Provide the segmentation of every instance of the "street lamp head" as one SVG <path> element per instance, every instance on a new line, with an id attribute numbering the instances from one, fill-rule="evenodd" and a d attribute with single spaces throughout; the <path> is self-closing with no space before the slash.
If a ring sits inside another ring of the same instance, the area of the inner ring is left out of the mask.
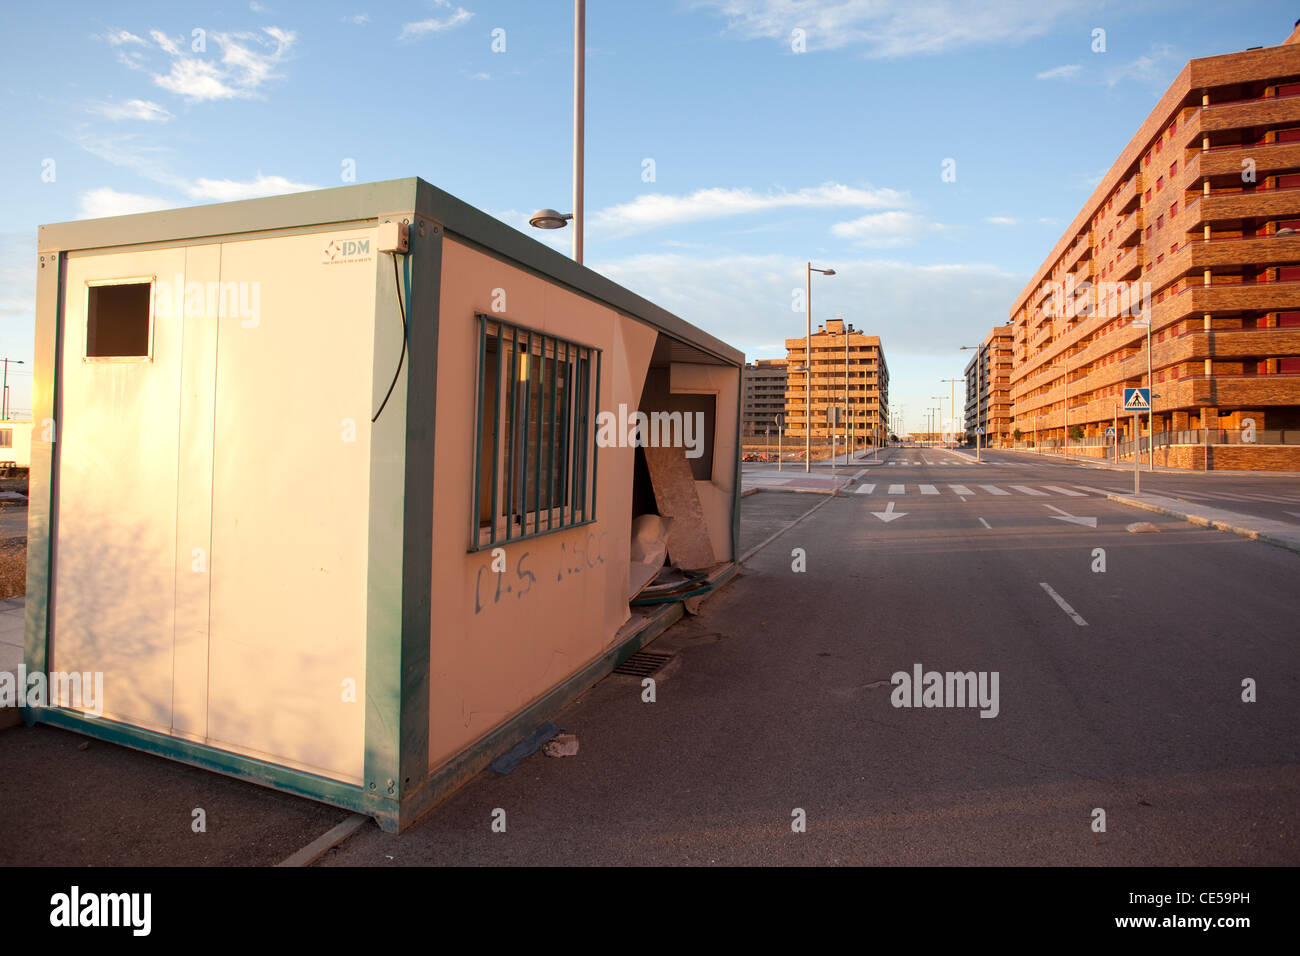
<path id="1" fill-rule="evenodd" d="M 536 228 L 545 229 L 555 229 L 562 228 L 573 218 L 573 214 L 563 214 L 553 209 L 544 208 L 536 211 L 529 218 L 530 225 Z"/>
<path id="2" fill-rule="evenodd" d="M 824 275 L 828 276 L 832 276 L 836 275 L 836 271 L 833 269 L 828 269 L 824 270 L 820 270 Z"/>

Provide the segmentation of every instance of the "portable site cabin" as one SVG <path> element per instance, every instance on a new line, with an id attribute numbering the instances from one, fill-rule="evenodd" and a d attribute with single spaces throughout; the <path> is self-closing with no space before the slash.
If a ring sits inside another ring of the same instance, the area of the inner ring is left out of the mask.
<path id="1" fill-rule="evenodd" d="M 0 424 L 0 469 L 9 468 L 29 468 L 32 422 L 26 421 L 2 420 Z"/>
<path id="2" fill-rule="evenodd" d="M 23 712 L 28 722 L 44 721 L 374 815 L 386 829 L 399 829 L 627 657 L 672 619 L 673 603 L 648 614 L 629 610 L 634 518 L 656 512 L 676 515 L 667 550 L 717 583 L 734 573 L 738 536 L 740 353 L 651 303 L 417 178 L 224 204 L 45 226 L 39 230 L 34 418 L 56 426 L 33 436 L 25 664 L 29 672 L 103 674 L 102 702 L 79 701 L 67 683 Z M 705 425 L 702 448 L 637 448 L 624 432 L 597 435 L 602 414 L 689 411 Z"/>

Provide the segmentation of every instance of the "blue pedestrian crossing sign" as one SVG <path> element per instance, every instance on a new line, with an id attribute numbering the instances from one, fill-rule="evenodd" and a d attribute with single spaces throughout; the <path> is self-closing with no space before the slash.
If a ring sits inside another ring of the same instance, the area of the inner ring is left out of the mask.
<path id="1" fill-rule="evenodd" d="M 1124 411 L 1150 411 L 1150 388 L 1124 388 Z"/>
<path id="2" fill-rule="evenodd" d="M 985 430 L 982 426 L 976 428 L 974 432 L 978 435 L 982 435 L 985 434 Z"/>
<path id="3" fill-rule="evenodd" d="M 1115 433 L 1115 427 L 1107 427 L 1105 430 L 1105 437 L 1114 437 Z"/>

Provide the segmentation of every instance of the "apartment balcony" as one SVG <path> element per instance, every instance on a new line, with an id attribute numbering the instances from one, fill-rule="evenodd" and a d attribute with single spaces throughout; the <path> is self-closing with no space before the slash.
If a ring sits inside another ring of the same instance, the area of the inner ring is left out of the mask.
<path id="1" fill-rule="evenodd" d="M 1136 245 L 1140 240 L 1145 217 L 1142 210 L 1135 210 L 1118 224 L 1115 230 L 1115 236 L 1116 246 L 1125 247 Z"/>
<path id="2" fill-rule="evenodd" d="M 1300 95 L 1286 96 L 1260 97 L 1213 104 L 1198 109 L 1185 119 L 1179 129 L 1175 142 L 1187 149 L 1201 145 L 1202 136 L 1245 128 L 1300 123 Z"/>
<path id="3" fill-rule="evenodd" d="M 1245 219 L 1274 218 L 1300 218 L 1300 186 L 1274 189 L 1256 189 L 1251 191 L 1231 193 L 1212 193 L 1192 201 L 1183 210 L 1179 223 L 1181 230 L 1190 231 L 1208 224 L 1213 228 L 1216 223 L 1235 222 Z"/>
<path id="4" fill-rule="evenodd" d="M 1300 263 L 1300 233 L 1285 236 L 1232 238 L 1188 241 L 1175 253 L 1169 255 L 1146 276 L 1153 290 L 1159 291 L 1178 278 L 1190 273 L 1199 285 L 1204 269 L 1217 270 L 1276 263 Z"/>
<path id="5" fill-rule="evenodd" d="M 1300 142 L 1244 145 L 1230 144 L 1199 151 L 1186 163 L 1185 171 L 1193 180 L 1206 179 L 1228 183 L 1240 184 L 1244 161 L 1248 159 L 1254 160 L 1257 179 L 1261 180 L 1265 177 L 1300 170 Z"/>
<path id="6" fill-rule="evenodd" d="M 1115 194 L 1114 210 L 1117 215 L 1121 215 L 1136 207 L 1141 196 L 1140 181 L 1140 174 L 1134 174 Z"/>
<path id="7" fill-rule="evenodd" d="M 1092 251 L 1091 232 L 1085 231 L 1075 243 L 1065 254 L 1062 261 L 1064 270 L 1069 271 L 1075 263 L 1092 257 Z"/>
<path id="8" fill-rule="evenodd" d="M 1195 285 L 1153 306 L 1154 327 L 1158 329 L 1170 323 L 1192 316 L 1198 317 L 1206 313 L 1216 314 L 1242 312 L 1290 311 L 1300 310 L 1300 281 L 1280 282 L 1224 283 L 1207 286 Z"/>
<path id="9" fill-rule="evenodd" d="M 1124 281 L 1139 278 L 1145 261 L 1145 251 L 1141 245 L 1130 246 L 1129 251 L 1120 256 L 1116 263 L 1114 275 L 1117 280 Z"/>

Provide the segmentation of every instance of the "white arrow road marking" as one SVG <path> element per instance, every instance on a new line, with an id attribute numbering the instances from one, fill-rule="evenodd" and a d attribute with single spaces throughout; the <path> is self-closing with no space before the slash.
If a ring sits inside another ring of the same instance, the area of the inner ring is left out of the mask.
<path id="1" fill-rule="evenodd" d="M 983 517 L 979 517 L 980 523 L 987 529 L 991 530 L 991 526 L 988 523 Z"/>
<path id="2" fill-rule="evenodd" d="M 1053 516 L 1054 520 L 1061 520 L 1081 525 L 1095 528 L 1097 525 L 1097 517 L 1084 517 L 1074 516 L 1062 510 L 1051 505 L 1043 505 L 1049 509 L 1059 513 Z"/>
<path id="3" fill-rule="evenodd" d="M 871 494 L 874 490 L 876 486 L 875 484 L 863 484 L 855 489 L 855 494 Z"/>
<path id="4" fill-rule="evenodd" d="M 894 511 L 894 502 L 890 501 L 884 512 L 873 512 L 871 513 L 884 522 L 887 523 L 895 519 L 903 517 L 906 513 Z"/>
<path id="5" fill-rule="evenodd" d="M 1286 514 L 1300 518 L 1300 512 L 1297 512 L 1287 511 Z"/>
<path id="6" fill-rule="evenodd" d="M 1082 626 L 1087 626 L 1087 622 L 1046 582 L 1040 582 L 1040 585 L 1066 614 L 1072 618 L 1077 625 Z"/>

